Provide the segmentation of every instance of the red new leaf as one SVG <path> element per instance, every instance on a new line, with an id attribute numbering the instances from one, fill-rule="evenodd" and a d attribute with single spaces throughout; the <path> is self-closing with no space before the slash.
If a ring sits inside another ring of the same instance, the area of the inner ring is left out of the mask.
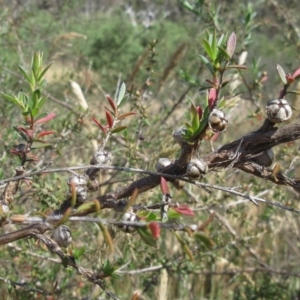
<path id="1" fill-rule="evenodd" d="M 198 113 L 199 119 L 200 120 L 201 120 L 203 113 L 203 111 L 201 107 L 199 106 L 197 106 L 196 109 Z"/>
<path id="2" fill-rule="evenodd" d="M 211 88 L 209 92 L 208 103 L 209 101 L 209 107 L 211 110 L 214 105 L 216 101 L 217 97 L 216 89 L 215 88 Z"/>
<path id="3" fill-rule="evenodd" d="M 167 181 L 162 177 L 161 176 L 160 184 L 162 193 L 165 194 L 170 194 L 169 189 L 169 187 Z"/>
<path id="4" fill-rule="evenodd" d="M 148 224 L 148 226 L 151 232 L 152 236 L 156 239 L 158 239 L 160 235 L 160 228 L 158 223 L 156 222 L 152 222 Z"/>
<path id="5" fill-rule="evenodd" d="M 129 112 L 124 114 L 123 114 L 119 116 L 118 115 L 118 120 L 120 120 L 124 119 L 129 116 L 137 114 L 134 112 Z"/>
<path id="6" fill-rule="evenodd" d="M 43 131 L 36 136 L 40 138 L 41 137 L 55 133 L 55 131 Z"/>
<path id="7" fill-rule="evenodd" d="M 18 130 L 24 133 L 28 136 L 32 138 L 33 136 L 33 130 L 29 129 L 26 129 L 22 127 L 17 127 Z"/>
<path id="8" fill-rule="evenodd" d="M 103 126 L 99 123 L 101 122 L 99 122 L 94 118 L 91 119 L 98 125 L 98 127 L 104 132 L 102 133 L 107 134 L 107 130 L 106 127 Z"/>
<path id="9" fill-rule="evenodd" d="M 108 96 L 106 96 L 107 99 L 110 105 L 114 112 L 115 114 L 117 110 L 117 109 L 113 99 L 112 99 Z"/>
<path id="10" fill-rule="evenodd" d="M 47 122 L 52 119 L 57 115 L 53 113 L 51 113 L 49 114 L 45 117 L 38 120 L 34 122 L 34 124 L 38 124 L 40 123 Z"/>
<path id="11" fill-rule="evenodd" d="M 194 212 L 192 210 L 189 206 L 185 204 L 181 204 L 181 205 L 173 207 L 172 207 L 174 210 L 180 214 L 190 216 L 194 216 Z"/>
<path id="12" fill-rule="evenodd" d="M 113 126 L 113 118 L 110 112 L 108 111 L 106 111 L 106 117 L 108 124 L 109 128 L 112 128 Z"/>

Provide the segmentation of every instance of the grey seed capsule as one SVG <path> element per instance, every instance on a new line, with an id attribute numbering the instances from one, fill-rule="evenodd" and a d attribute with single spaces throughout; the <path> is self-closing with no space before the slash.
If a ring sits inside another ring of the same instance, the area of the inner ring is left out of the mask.
<path id="1" fill-rule="evenodd" d="M 218 109 L 213 109 L 209 116 L 209 118 L 208 123 L 210 128 L 215 132 L 223 131 L 227 128 L 228 124 L 228 120 L 224 112 Z"/>
<path id="2" fill-rule="evenodd" d="M 274 99 L 276 100 L 271 100 L 267 102 L 266 109 L 266 113 L 267 117 L 271 122 L 276 123 L 280 123 L 285 121 L 291 118 L 292 114 L 292 109 L 288 102 L 284 99 Z"/>

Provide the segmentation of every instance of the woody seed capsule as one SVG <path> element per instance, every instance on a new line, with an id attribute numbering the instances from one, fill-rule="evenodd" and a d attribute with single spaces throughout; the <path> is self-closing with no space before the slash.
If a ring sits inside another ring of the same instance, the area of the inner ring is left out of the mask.
<path id="1" fill-rule="evenodd" d="M 209 116 L 209 118 L 208 123 L 210 128 L 215 132 L 223 131 L 227 128 L 228 122 L 228 120 L 224 112 L 218 109 L 213 109 Z"/>
<path id="2" fill-rule="evenodd" d="M 156 165 L 156 171 L 159 172 L 160 172 L 166 167 L 172 163 L 170 159 L 166 158 L 159 158 L 159 159 Z"/>
<path id="3" fill-rule="evenodd" d="M 267 102 L 266 109 L 266 113 L 267 117 L 271 122 L 276 123 L 280 123 L 285 121 L 291 118 L 292 114 L 292 109 L 288 102 L 284 99 L 274 99 L 276 100 L 271 100 Z"/>
<path id="4" fill-rule="evenodd" d="M 208 170 L 208 166 L 207 165 L 204 161 L 198 158 L 192 158 L 188 164 L 187 165 L 187 170 L 186 168 L 187 176 L 191 178 L 191 179 L 200 177 L 201 175 L 206 174 Z"/>
<path id="5" fill-rule="evenodd" d="M 59 246 L 62 247 L 66 248 L 67 247 L 71 244 L 72 240 L 71 232 L 68 226 L 64 225 L 62 225 L 53 230 L 51 238 L 56 241 Z"/>

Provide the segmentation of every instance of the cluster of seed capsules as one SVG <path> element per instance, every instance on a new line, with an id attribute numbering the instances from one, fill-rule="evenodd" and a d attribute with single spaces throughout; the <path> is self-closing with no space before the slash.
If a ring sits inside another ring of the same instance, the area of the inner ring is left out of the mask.
<path id="1" fill-rule="evenodd" d="M 292 117 L 292 109 L 288 102 L 284 99 L 275 99 L 267 102 L 266 109 L 266 115 L 269 121 L 273 123 L 280 123 L 286 121 Z M 216 108 L 211 111 L 208 120 L 208 127 L 214 132 L 220 132 L 225 130 L 228 125 L 228 120 L 226 114 L 221 110 Z M 189 178 L 194 179 L 200 178 L 208 172 L 208 166 L 206 162 L 200 158 L 194 156 L 188 163 L 186 169 L 186 174 Z M 70 188 L 69 194 L 72 192 L 71 185 L 75 187 L 77 197 L 77 201 L 82 202 L 86 199 L 87 189 L 87 178 L 79 176 L 71 176 L 68 180 L 68 184 Z M 53 232 L 52 238 L 62 247 L 67 247 L 72 241 L 71 233 L 68 227 L 63 225 L 55 229 Z M 263 166 L 269 166 L 273 163 L 274 155 L 273 151 L 269 149 L 253 158 L 252 161 Z M 173 137 L 176 142 L 181 145 L 185 142 L 184 135 L 186 128 L 182 126 L 173 132 Z M 94 158 L 93 164 L 106 163 L 110 158 L 107 153 L 102 151 L 101 153 L 97 153 Z M 139 220 L 135 213 L 132 211 L 128 211 L 122 215 L 121 220 L 127 222 L 138 222 Z M 165 168 L 172 163 L 170 159 L 166 158 L 160 158 L 156 165 L 157 172 L 162 172 L 164 168 Z M 132 234 L 136 229 L 134 226 L 123 225 L 118 226 L 121 230 Z"/>
<path id="2" fill-rule="evenodd" d="M 275 99 L 267 102 L 266 109 L 266 115 L 269 121 L 273 123 L 280 123 L 286 121 L 291 118 L 292 114 L 292 109 L 288 102 L 284 99 Z M 226 114 L 221 110 L 216 108 L 211 111 L 208 120 L 208 125 L 210 129 L 214 132 L 219 132 L 223 131 L 227 128 L 228 124 L 228 120 Z M 187 164 L 186 175 L 192 179 L 198 178 L 207 173 L 208 167 L 206 163 L 200 158 L 196 157 L 192 157 L 189 163 Z M 261 154 L 254 158 L 253 161 L 260 164 L 264 166 L 269 166 L 272 164 L 274 157 L 274 152 L 270 149 Z M 186 141 L 184 138 L 186 128 L 183 125 L 173 132 L 173 137 L 176 142 L 181 145 Z"/>

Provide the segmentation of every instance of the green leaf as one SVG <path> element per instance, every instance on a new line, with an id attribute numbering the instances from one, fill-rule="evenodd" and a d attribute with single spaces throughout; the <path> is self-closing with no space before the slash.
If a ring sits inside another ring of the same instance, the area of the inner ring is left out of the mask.
<path id="1" fill-rule="evenodd" d="M 32 65 L 31 65 L 34 76 L 37 81 L 38 81 L 38 77 L 40 69 L 41 61 L 42 57 L 41 59 L 41 54 L 38 52 L 34 52 L 34 54 L 32 60 Z"/>
<path id="2" fill-rule="evenodd" d="M 213 60 L 214 62 L 217 57 L 218 52 L 217 43 L 216 37 L 216 33 L 215 30 L 212 36 L 212 39 L 211 48 L 213 52 Z"/>
<path id="3" fill-rule="evenodd" d="M 277 63 L 276 67 L 281 80 L 283 83 L 283 84 L 287 84 L 287 81 L 285 72 L 282 67 L 278 64 Z"/>
<path id="4" fill-rule="evenodd" d="M 194 12 L 194 9 L 192 5 L 187 1 L 180 1 L 180 4 L 186 9 L 192 12 Z"/>
<path id="5" fill-rule="evenodd" d="M 195 133 L 198 130 L 200 122 L 198 113 L 195 106 L 193 105 L 191 106 L 192 114 L 192 128 Z"/>
<path id="6" fill-rule="evenodd" d="M 203 39 L 203 46 L 206 52 L 212 61 L 213 60 L 215 59 L 214 54 L 212 47 L 206 39 Z"/>
<path id="7" fill-rule="evenodd" d="M 13 102 L 13 103 L 18 105 L 22 107 L 23 107 L 20 102 L 18 98 L 15 96 L 11 96 L 6 94 L 2 92 L 1 91 L 1 95 L 7 100 Z"/>
<path id="8" fill-rule="evenodd" d="M 48 65 L 47 65 L 39 75 L 38 77 L 38 81 L 40 81 L 45 74 L 52 65 L 54 62 L 52 62 Z"/>
<path id="9" fill-rule="evenodd" d="M 195 136 L 196 136 L 202 132 L 203 130 L 207 125 L 208 119 L 210 112 L 209 106 L 207 105 L 204 110 L 203 116 L 198 128 L 199 129 L 195 132 Z"/>
<path id="10" fill-rule="evenodd" d="M 214 244 L 212 240 L 207 236 L 202 233 L 198 232 L 194 234 L 194 238 L 203 244 L 209 249 L 211 250 L 213 248 Z"/>
<path id="11" fill-rule="evenodd" d="M 17 128 L 18 127 L 13 126 L 13 128 L 24 140 L 28 142 L 29 141 L 29 137 L 22 131 Z"/>
<path id="12" fill-rule="evenodd" d="M 116 128 L 115 128 L 111 131 L 112 135 L 114 133 L 120 132 L 126 129 L 128 127 L 126 126 L 120 126 Z"/>
<path id="13" fill-rule="evenodd" d="M 18 67 L 21 72 L 23 76 L 26 80 L 28 83 L 32 84 L 30 76 L 28 75 L 24 68 L 20 65 Z"/>
<path id="14" fill-rule="evenodd" d="M 221 62 L 222 62 L 223 58 L 225 58 L 229 60 L 231 58 L 227 51 L 223 47 L 219 46 L 218 47 L 219 53 L 218 57 L 218 61 Z"/>
<path id="15" fill-rule="evenodd" d="M 123 82 L 120 87 L 119 92 L 118 90 L 117 103 L 117 107 L 119 107 L 123 101 L 125 96 L 126 90 L 126 86 L 124 82 Z"/>
<path id="16" fill-rule="evenodd" d="M 201 55 L 200 56 L 200 57 L 211 73 L 213 76 L 215 72 L 213 65 L 209 62 L 207 58 Z"/>
<path id="17" fill-rule="evenodd" d="M 217 46 L 223 46 L 223 44 L 225 40 L 225 36 L 226 35 L 222 34 L 217 43 Z"/>
<path id="18" fill-rule="evenodd" d="M 72 249 L 73 255 L 75 259 L 79 259 L 86 251 L 87 246 L 85 245 L 81 246 L 83 247 L 77 248 Z"/>
<path id="19" fill-rule="evenodd" d="M 138 226 L 137 231 L 144 242 L 149 245 L 155 248 L 157 247 L 157 242 L 152 235 L 148 229 L 149 228 L 145 228 L 139 227 Z"/>
<path id="20" fill-rule="evenodd" d="M 76 213 L 83 211 L 87 211 L 94 208 L 95 207 L 95 203 L 92 201 L 88 201 L 90 202 L 87 202 L 79 206 L 76 211 L 78 212 Z"/>
<path id="21" fill-rule="evenodd" d="M 202 86 L 204 87 L 200 87 L 199 90 L 200 91 L 207 90 L 213 87 L 211 86 Z"/>

